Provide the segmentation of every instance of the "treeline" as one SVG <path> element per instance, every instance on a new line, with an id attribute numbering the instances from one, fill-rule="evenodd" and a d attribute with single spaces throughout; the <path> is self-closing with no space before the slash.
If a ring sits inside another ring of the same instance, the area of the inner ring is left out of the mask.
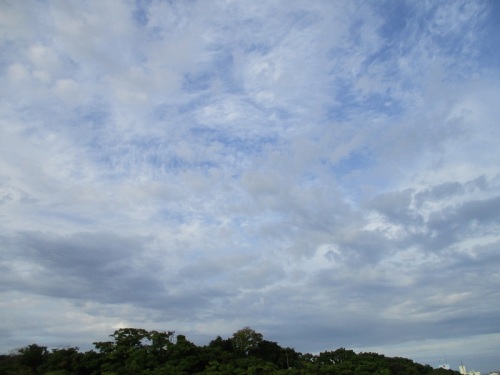
<path id="1" fill-rule="evenodd" d="M 34 344 L 15 350 L 11 354 L 0 356 L 0 374 L 11 375 L 140 375 L 191 374 L 285 374 L 290 375 L 305 374 L 360 375 L 420 375 L 433 374 L 450 375 L 459 373 L 451 370 L 434 369 L 430 366 L 417 363 L 405 358 L 392 358 L 376 353 L 358 353 L 342 348 L 332 351 L 326 351 L 316 355 L 300 353 L 291 348 L 283 348 L 275 342 L 265 340 L 260 333 L 246 327 L 234 333 L 231 338 L 224 339 L 219 336 L 205 346 L 198 346 L 187 340 L 184 335 L 177 335 L 173 332 L 148 331 L 143 329 L 127 328 L 117 330 L 110 336 L 112 341 L 94 342 L 95 350 L 80 352 L 78 347 L 72 347 L 49 350 L 45 347 Z"/>

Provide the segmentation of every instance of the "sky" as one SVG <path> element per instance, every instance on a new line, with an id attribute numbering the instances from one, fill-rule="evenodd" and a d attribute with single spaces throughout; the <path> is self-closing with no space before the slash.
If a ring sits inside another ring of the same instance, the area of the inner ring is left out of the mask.
<path id="1" fill-rule="evenodd" d="M 92 342 L 106 340 L 115 329 L 126 327 L 176 331 L 200 346 L 248 325 L 270 340 L 309 354 L 341 348 L 406 357 L 435 367 L 444 362 L 486 372 L 500 369 L 500 2 L 467 0 L 405 1 L 316 1 L 0 0 L 0 352 L 35 343 L 53 348 L 75 345 L 90 351 Z"/>

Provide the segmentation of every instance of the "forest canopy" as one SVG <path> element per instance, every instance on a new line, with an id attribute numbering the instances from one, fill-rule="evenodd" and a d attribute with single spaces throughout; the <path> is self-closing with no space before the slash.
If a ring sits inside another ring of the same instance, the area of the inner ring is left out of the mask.
<path id="1" fill-rule="evenodd" d="M 111 340 L 93 343 L 95 349 L 82 353 L 78 347 L 71 347 L 51 349 L 37 344 L 33 344 L 14 350 L 8 355 L 0 355 L 0 374 L 11 375 L 146 375 L 173 374 L 282 374 L 383 375 L 394 375 L 459 374 L 457 372 L 420 364 L 409 359 L 397 357 L 387 357 L 381 354 L 363 352 L 359 353 L 343 348 L 314 354 L 297 352 L 292 348 L 280 346 L 277 342 L 265 340 L 262 335 L 249 327 L 244 327 L 236 332 L 229 338 L 224 339 L 218 336 L 207 345 L 198 346 L 191 342 L 183 335 L 176 335 L 174 331 L 152 331 L 136 328 L 120 328 L 109 336 Z"/>

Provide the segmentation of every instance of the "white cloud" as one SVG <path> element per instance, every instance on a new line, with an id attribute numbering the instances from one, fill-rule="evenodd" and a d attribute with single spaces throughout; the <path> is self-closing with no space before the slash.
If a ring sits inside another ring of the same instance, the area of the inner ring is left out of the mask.
<path id="1" fill-rule="evenodd" d="M 29 78 L 29 73 L 27 69 L 21 64 L 11 64 L 8 69 L 8 73 L 9 79 L 10 79 L 15 82 L 23 81 Z"/>

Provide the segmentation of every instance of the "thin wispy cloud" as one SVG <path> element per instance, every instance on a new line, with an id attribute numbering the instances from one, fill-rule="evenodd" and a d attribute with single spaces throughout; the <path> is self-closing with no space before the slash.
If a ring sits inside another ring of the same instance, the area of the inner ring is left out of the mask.
<path id="1" fill-rule="evenodd" d="M 402 355 L 437 366 L 444 351 L 455 364 L 466 359 L 485 371 L 499 365 L 493 350 L 500 343 L 498 256 L 500 220 L 499 86 L 499 8 L 495 1 L 442 1 L 433 2 L 411 1 L 266 2 L 216 1 L 66 1 L 42 2 L 4 1 L 0 6 L 0 271 L 2 351 L 33 342 L 50 346 L 74 344 L 84 348 L 122 326 L 177 330 L 200 344 L 248 325 L 283 345 L 310 352 L 343 347 Z M 471 352 L 469 342 L 483 350 Z"/>

